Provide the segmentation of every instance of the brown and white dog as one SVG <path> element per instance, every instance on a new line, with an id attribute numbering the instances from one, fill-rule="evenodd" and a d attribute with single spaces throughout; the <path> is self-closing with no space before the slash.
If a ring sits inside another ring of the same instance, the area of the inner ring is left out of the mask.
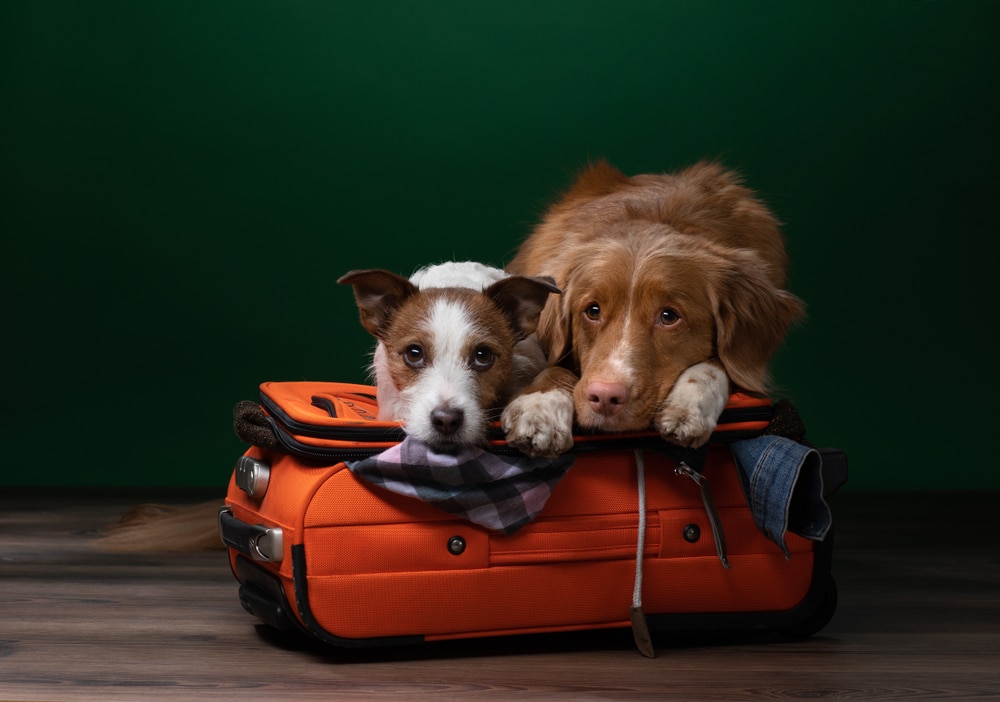
<path id="1" fill-rule="evenodd" d="M 564 295 L 548 300 L 536 331 L 548 355 L 548 367 L 505 410 L 501 419 L 508 441 L 530 455 L 556 455 L 571 448 L 574 417 L 581 427 L 605 432 L 653 428 L 678 445 L 695 447 L 707 442 L 733 387 L 753 393 L 767 392 L 769 361 L 804 308 L 800 300 L 785 289 L 788 260 L 777 221 L 763 203 L 741 184 L 740 177 L 716 164 L 703 162 L 675 174 L 627 175 L 601 161 L 585 170 L 520 248 L 507 268 L 512 274 L 552 277 Z"/>
<path id="2" fill-rule="evenodd" d="M 353 271 L 338 279 L 340 283 L 352 285 L 363 325 L 377 340 L 372 366 L 377 388 L 380 420 L 400 421 L 408 434 L 438 449 L 486 444 L 488 424 L 496 420 L 503 405 L 537 376 L 547 363 L 534 332 L 541 312 L 550 294 L 561 292 L 550 279 L 509 275 L 504 271 L 473 262 L 449 262 L 418 270 L 409 280 L 384 270 Z"/>

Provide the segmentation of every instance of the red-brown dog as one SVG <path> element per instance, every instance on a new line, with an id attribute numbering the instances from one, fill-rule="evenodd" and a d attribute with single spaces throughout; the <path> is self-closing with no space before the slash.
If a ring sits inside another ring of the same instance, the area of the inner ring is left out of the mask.
<path id="1" fill-rule="evenodd" d="M 584 429 L 617 432 L 655 427 L 666 439 L 683 446 L 699 446 L 708 440 L 733 387 L 753 393 L 767 392 L 769 360 L 782 342 L 791 323 L 803 314 L 802 301 L 785 290 L 787 257 L 778 224 L 767 208 L 729 171 L 714 163 L 700 163 L 677 174 L 651 174 L 628 177 L 602 161 L 583 172 L 569 192 L 553 206 L 507 267 L 513 275 L 552 276 L 564 295 L 550 298 L 536 330 L 548 355 L 549 365 L 505 410 L 501 419 L 509 442 L 532 455 L 556 455 L 571 448 L 574 417 Z"/>

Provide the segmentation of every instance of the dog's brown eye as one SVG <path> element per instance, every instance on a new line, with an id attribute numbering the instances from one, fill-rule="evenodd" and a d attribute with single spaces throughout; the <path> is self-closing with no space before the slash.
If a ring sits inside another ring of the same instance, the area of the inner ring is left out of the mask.
<path id="1" fill-rule="evenodd" d="M 592 321 L 599 321 L 601 317 L 601 310 L 600 306 L 596 303 L 592 303 L 586 307 L 584 311 L 585 316 Z"/>
<path id="2" fill-rule="evenodd" d="M 402 355 L 405 362 L 408 366 L 415 368 L 422 366 L 424 361 L 424 352 L 421 346 L 416 344 L 412 344 L 407 346 Z"/>
<path id="3" fill-rule="evenodd" d="M 670 326 L 675 324 L 680 321 L 680 317 L 676 310 L 670 308 L 666 308 L 660 312 L 660 323 L 666 326 Z"/>
<path id="4" fill-rule="evenodd" d="M 474 352 L 472 360 L 474 369 L 479 370 L 485 370 L 491 367 L 495 360 L 495 355 L 492 350 L 486 347 L 479 347 Z"/>

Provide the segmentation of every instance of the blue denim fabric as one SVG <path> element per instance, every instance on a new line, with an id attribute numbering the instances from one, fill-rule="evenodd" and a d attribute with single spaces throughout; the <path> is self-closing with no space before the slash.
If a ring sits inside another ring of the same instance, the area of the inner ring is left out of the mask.
<path id="1" fill-rule="evenodd" d="M 766 435 L 732 443 L 730 448 L 747 479 L 750 507 L 756 524 L 767 536 L 781 547 L 787 557 L 789 553 L 785 539 L 787 531 L 812 540 L 823 540 L 832 524 L 832 515 L 823 495 L 822 459 L 818 451 L 787 438 L 773 435 Z"/>

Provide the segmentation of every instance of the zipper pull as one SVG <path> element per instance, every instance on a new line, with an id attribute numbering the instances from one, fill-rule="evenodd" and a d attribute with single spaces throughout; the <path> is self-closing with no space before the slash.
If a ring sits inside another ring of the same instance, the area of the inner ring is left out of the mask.
<path id="1" fill-rule="evenodd" d="M 685 476 L 694 481 L 699 487 L 704 505 L 711 527 L 718 557 L 724 568 L 728 569 L 730 565 L 728 559 L 725 538 L 720 519 L 709 489 L 707 478 L 689 466 L 682 460 L 675 468 L 675 474 Z"/>
<path id="2" fill-rule="evenodd" d="M 691 479 L 701 488 L 705 486 L 707 482 L 707 480 L 704 476 L 693 469 L 682 460 L 675 468 L 675 474 L 685 476 Z"/>

